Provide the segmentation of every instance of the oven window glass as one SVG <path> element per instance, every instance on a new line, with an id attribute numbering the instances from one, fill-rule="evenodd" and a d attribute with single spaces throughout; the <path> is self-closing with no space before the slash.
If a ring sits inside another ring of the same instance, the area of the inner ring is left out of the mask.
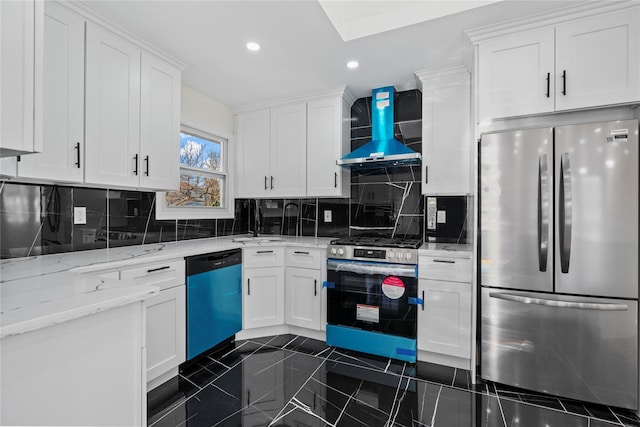
<path id="1" fill-rule="evenodd" d="M 363 274 L 341 271 L 328 271 L 328 280 L 335 283 L 335 288 L 328 289 L 327 320 L 329 324 L 351 327 L 410 338 L 416 338 L 416 324 L 417 306 L 409 303 L 409 297 L 417 297 L 417 278 L 389 276 L 380 274 Z"/>

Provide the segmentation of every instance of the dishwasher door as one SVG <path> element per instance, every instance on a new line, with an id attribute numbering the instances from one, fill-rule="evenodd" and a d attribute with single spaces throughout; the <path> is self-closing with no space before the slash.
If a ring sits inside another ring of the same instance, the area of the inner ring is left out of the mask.
<path id="1" fill-rule="evenodd" d="M 242 280 L 242 253 L 240 249 L 213 253 L 186 258 L 187 312 L 187 360 L 191 360 L 205 351 L 232 337 L 242 329 L 242 294 L 241 290 Z"/>

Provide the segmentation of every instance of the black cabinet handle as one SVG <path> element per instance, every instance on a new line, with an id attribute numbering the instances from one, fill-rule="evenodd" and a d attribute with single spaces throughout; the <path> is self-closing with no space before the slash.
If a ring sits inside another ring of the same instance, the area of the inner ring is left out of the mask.
<path id="1" fill-rule="evenodd" d="M 306 251 L 294 251 L 295 254 L 300 254 L 309 255 L 310 253 Z"/>
<path id="2" fill-rule="evenodd" d="M 145 160 L 145 176 L 149 176 L 149 156 L 147 155 L 144 160 Z"/>
<path id="3" fill-rule="evenodd" d="M 272 253 L 275 251 L 271 250 L 264 250 L 260 251 L 257 251 L 258 254 Z"/>
<path id="4" fill-rule="evenodd" d="M 546 97 L 549 98 L 550 96 L 550 74 L 548 71 L 546 78 Z"/>
<path id="5" fill-rule="evenodd" d="M 334 172 L 334 188 L 337 188 L 337 172 Z"/>
<path id="6" fill-rule="evenodd" d="M 272 175 L 271 177 L 271 182 L 270 187 L 273 191 L 274 186 L 273 183 L 274 179 Z"/>
<path id="7" fill-rule="evenodd" d="M 422 299 L 421 306 L 423 312 L 424 310 L 424 305 L 425 293 L 423 289 L 422 294 Z"/>
<path id="8" fill-rule="evenodd" d="M 440 263 L 455 264 L 455 261 L 453 260 L 446 260 L 434 259 L 433 262 L 436 263 Z"/>
<path id="9" fill-rule="evenodd" d="M 314 296 L 317 296 L 317 279 L 314 279 Z"/>
<path id="10" fill-rule="evenodd" d="M 264 179 L 264 189 L 266 190 L 268 189 L 267 182 L 267 176 L 265 176 Z"/>
<path id="11" fill-rule="evenodd" d="M 137 177 L 138 173 L 138 155 L 137 153 L 134 157 L 134 168 L 133 172 Z"/>
<path id="12" fill-rule="evenodd" d="M 250 279 L 247 279 L 248 287 L 248 295 L 250 295 Z"/>
<path id="13" fill-rule="evenodd" d="M 428 184 L 428 167 L 429 166 L 425 165 L 425 184 Z"/>
<path id="14" fill-rule="evenodd" d="M 563 87 L 562 94 L 566 96 L 567 93 L 566 88 L 566 70 L 563 70 L 562 77 L 563 83 Z"/>
<path id="15" fill-rule="evenodd" d="M 77 142 L 75 147 L 76 153 L 76 160 L 75 164 L 77 168 L 79 168 L 81 167 L 80 150 L 80 144 L 81 143 Z"/>
<path id="16" fill-rule="evenodd" d="M 171 267 L 169 266 L 165 266 L 161 267 L 150 269 L 147 270 L 147 273 L 150 273 L 163 270 L 168 269 Z"/>

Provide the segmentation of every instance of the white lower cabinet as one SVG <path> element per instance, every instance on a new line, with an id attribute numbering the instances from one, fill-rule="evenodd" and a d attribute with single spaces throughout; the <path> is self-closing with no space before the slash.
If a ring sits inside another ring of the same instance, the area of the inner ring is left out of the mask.
<path id="1" fill-rule="evenodd" d="M 243 329 L 248 329 L 280 325 L 284 325 L 284 248 L 264 248 L 243 248 Z"/>
<path id="2" fill-rule="evenodd" d="M 428 356 L 420 358 L 422 360 L 469 369 L 471 354 L 472 296 L 471 259 L 448 256 L 419 255 L 419 275 L 418 294 L 423 300 L 423 305 L 418 311 L 418 332 L 417 345 L 419 352 L 423 352 Z"/>
<path id="3" fill-rule="evenodd" d="M 286 403 L 283 385 L 285 372 L 284 368 L 285 352 L 281 350 L 275 350 L 261 354 L 261 357 L 247 357 L 242 364 L 242 383 L 243 387 L 242 404 L 244 408 L 242 425 L 249 426 L 265 425 L 265 414 L 276 415 Z"/>
<path id="4" fill-rule="evenodd" d="M 120 271 L 120 280 L 131 279 L 143 283 L 160 287 L 160 294 L 145 301 L 146 307 L 146 361 L 147 369 L 146 378 L 148 389 L 151 389 L 177 374 L 178 366 L 186 360 L 186 297 L 185 274 L 185 263 L 183 259 L 167 261 L 163 263 L 141 266 Z"/>
<path id="5" fill-rule="evenodd" d="M 322 281 L 320 270 L 291 267 L 287 267 L 286 272 L 286 323 L 289 325 L 302 327 L 315 330 L 320 330 L 321 322 L 320 318 Z"/>
<path id="6" fill-rule="evenodd" d="M 439 281 L 440 280 L 419 279 L 419 295 L 424 295 L 424 310 L 418 310 L 418 349 L 466 359 L 470 359 L 471 343 L 471 283 Z"/>
<path id="7" fill-rule="evenodd" d="M 176 368 L 185 361 L 186 349 L 186 303 L 185 286 L 181 285 L 161 291 L 159 295 L 146 301 L 146 309 L 147 329 L 146 333 L 147 353 L 147 384 L 151 383 L 155 379 Z"/>

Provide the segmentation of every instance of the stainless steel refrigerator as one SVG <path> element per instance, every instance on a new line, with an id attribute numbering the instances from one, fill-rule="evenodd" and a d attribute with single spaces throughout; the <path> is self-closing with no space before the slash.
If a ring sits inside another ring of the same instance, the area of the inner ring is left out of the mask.
<path id="1" fill-rule="evenodd" d="M 480 203 L 481 376 L 492 381 L 560 396 L 638 410 L 638 159 L 638 120 L 620 121 L 483 134 L 480 144 Z"/>

